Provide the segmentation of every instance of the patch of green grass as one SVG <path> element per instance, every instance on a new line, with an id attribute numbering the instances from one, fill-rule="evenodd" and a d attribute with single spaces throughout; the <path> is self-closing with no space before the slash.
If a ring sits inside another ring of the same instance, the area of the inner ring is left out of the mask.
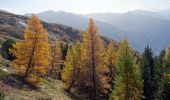
<path id="1" fill-rule="evenodd" d="M 48 86 L 50 88 L 54 88 L 54 84 L 48 80 L 46 79 L 42 79 L 42 82 Z"/>
<path id="2" fill-rule="evenodd" d="M 0 100 L 4 100 L 5 96 L 5 93 L 1 91 L 0 92 Z"/>
<path id="3" fill-rule="evenodd" d="M 0 80 L 4 80 L 7 76 L 9 74 L 5 71 L 1 69 L 0 70 Z"/>
<path id="4" fill-rule="evenodd" d="M 0 67 L 5 67 L 3 66 L 7 67 L 11 66 L 11 62 L 8 60 L 4 58 L 0 55 Z"/>

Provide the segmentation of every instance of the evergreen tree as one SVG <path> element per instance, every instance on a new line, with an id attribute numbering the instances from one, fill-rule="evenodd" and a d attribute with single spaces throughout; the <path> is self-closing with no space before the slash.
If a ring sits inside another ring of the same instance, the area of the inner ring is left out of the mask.
<path id="1" fill-rule="evenodd" d="M 143 90 L 144 100 L 154 100 L 154 94 L 155 88 L 154 84 L 155 86 L 154 81 L 154 60 L 151 48 L 149 48 L 148 44 L 147 47 L 146 46 L 143 54 L 142 55 L 141 60 L 142 76 L 143 81 L 144 79 L 144 83 Z"/>
<path id="2" fill-rule="evenodd" d="M 61 45 L 62 53 L 62 59 L 65 60 L 66 58 L 68 47 L 69 47 L 67 43 L 63 43 L 62 41 Z"/>
<path id="3" fill-rule="evenodd" d="M 62 80 L 66 82 L 67 88 L 68 93 L 73 86 L 77 80 L 78 76 L 80 72 L 81 67 L 80 66 L 80 52 L 81 54 L 80 50 L 80 46 L 81 47 L 79 43 L 76 44 L 76 45 L 70 48 L 69 49 L 66 57 L 65 66 L 62 72 Z"/>
<path id="4" fill-rule="evenodd" d="M 13 65 L 14 69 L 18 72 L 18 74 L 22 76 L 24 80 L 28 77 L 35 77 L 34 75 L 42 76 L 47 73 L 46 72 L 47 66 L 49 65 L 50 55 L 50 46 L 48 40 L 48 34 L 41 23 L 38 17 L 34 16 L 32 16 L 28 22 L 28 26 L 25 28 L 24 33 L 24 40 L 22 41 L 20 41 L 13 45 L 13 48 L 9 51 L 17 58 L 13 61 Z M 32 78 L 32 80 L 35 80 L 35 78 Z"/>
<path id="5" fill-rule="evenodd" d="M 142 86 L 141 73 L 140 69 L 138 65 L 136 65 L 135 61 L 135 57 L 133 55 L 132 50 L 129 45 L 127 40 L 126 39 L 122 39 L 124 40 L 120 43 L 120 46 L 118 50 L 116 65 L 116 73 L 114 89 L 112 92 L 112 94 L 110 96 L 110 100 L 141 100 L 142 96 Z"/>
<path id="6" fill-rule="evenodd" d="M 154 94 L 154 100 L 164 100 L 163 97 L 164 88 L 166 79 L 165 80 L 164 74 L 165 70 L 164 69 L 164 59 L 163 59 L 165 55 L 165 51 L 163 51 L 165 50 L 161 51 L 160 55 L 157 57 L 155 59 L 154 74 L 153 78 L 154 80 L 155 90 L 153 96 Z"/>
<path id="7" fill-rule="evenodd" d="M 90 22 L 88 27 L 86 31 L 83 35 L 83 39 L 81 53 L 81 67 L 82 65 L 81 73 L 81 77 L 79 83 L 80 85 L 81 83 L 82 88 L 84 87 L 83 91 L 84 90 L 88 90 L 86 91 L 89 92 L 90 98 L 94 100 L 98 98 L 95 98 L 101 96 L 101 94 L 107 94 L 107 93 L 109 86 L 107 82 L 107 78 L 105 74 L 106 74 L 107 68 L 108 67 L 104 66 L 104 55 L 105 53 L 104 46 L 103 42 L 98 33 L 99 33 L 97 28 L 93 20 L 94 19 L 90 19 Z"/>
<path id="8" fill-rule="evenodd" d="M 11 54 L 10 53 L 9 49 L 13 47 L 11 46 L 15 43 L 14 40 L 10 39 L 5 40 L 2 44 L 2 49 L 1 47 L 2 52 L 1 50 L 2 57 L 7 58 L 5 59 L 11 60 L 11 61 L 15 59 L 15 57 Z"/>

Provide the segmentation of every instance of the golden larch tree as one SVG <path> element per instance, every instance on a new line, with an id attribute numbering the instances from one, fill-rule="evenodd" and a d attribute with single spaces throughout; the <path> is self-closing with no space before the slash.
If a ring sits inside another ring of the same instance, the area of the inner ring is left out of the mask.
<path id="1" fill-rule="evenodd" d="M 61 41 L 56 41 L 55 45 L 52 47 L 52 55 L 51 64 L 51 68 L 49 70 L 49 76 L 53 78 L 56 78 L 58 75 L 58 78 L 60 78 L 61 66 L 63 62 L 62 59 L 62 54 L 61 45 Z"/>
<path id="2" fill-rule="evenodd" d="M 111 41 L 108 47 L 106 55 L 106 62 L 107 66 L 109 69 L 109 71 L 110 77 L 114 77 L 115 75 L 115 67 L 117 55 L 116 49 L 114 45 L 113 41 Z"/>
<path id="3" fill-rule="evenodd" d="M 40 76 L 43 76 L 46 72 L 47 66 L 49 65 L 50 55 L 50 46 L 48 40 L 48 36 L 47 32 L 43 27 L 43 26 L 40 21 L 38 17 L 33 15 L 28 22 L 28 24 L 24 31 L 24 40 L 22 41 L 20 41 L 13 45 L 13 49 L 10 50 L 10 51 L 16 58 L 13 62 L 13 66 L 17 72 L 17 73 L 23 77 L 23 79 L 27 78 L 28 76 L 32 74 Z"/>
<path id="4" fill-rule="evenodd" d="M 109 71 L 108 80 L 111 86 L 111 89 L 113 89 L 114 82 L 113 84 L 114 80 L 114 78 L 116 74 L 116 69 L 115 64 L 116 66 L 117 52 L 115 46 L 113 42 L 114 41 L 111 41 L 108 46 L 108 48 L 106 54 L 106 60 L 105 58 L 106 62 L 105 60 L 106 64 L 107 68 L 108 66 Z"/>
<path id="5" fill-rule="evenodd" d="M 62 72 L 62 79 L 66 84 L 68 93 L 73 86 L 77 80 L 78 76 L 79 76 L 81 67 L 80 64 L 80 56 L 81 58 L 80 54 L 81 48 L 80 48 L 81 46 L 78 42 L 77 44 L 69 48 L 68 52 L 66 57 L 65 66 Z"/>
<path id="6" fill-rule="evenodd" d="M 92 100 L 98 99 L 95 97 L 99 97 L 101 94 L 101 93 L 105 94 L 107 90 L 106 89 L 108 88 L 107 79 L 105 76 L 106 70 L 107 72 L 107 68 L 108 67 L 104 66 L 104 59 L 105 51 L 103 42 L 99 35 L 98 29 L 97 28 L 93 20 L 94 19 L 90 19 L 89 25 L 86 31 L 83 35 L 83 39 L 81 53 L 81 65 L 82 69 L 81 70 L 81 74 L 79 84 L 81 84 L 84 89 L 91 89 L 89 90 L 88 90 L 91 96 L 90 96 Z"/>

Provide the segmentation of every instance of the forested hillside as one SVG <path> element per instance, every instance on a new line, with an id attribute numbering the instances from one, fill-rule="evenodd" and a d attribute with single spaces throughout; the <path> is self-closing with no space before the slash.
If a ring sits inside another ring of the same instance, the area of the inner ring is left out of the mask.
<path id="1" fill-rule="evenodd" d="M 0 15 L 0 51 L 0 100 L 73 100 L 169 100 L 170 96 L 170 48 L 169 46 L 159 54 L 155 55 L 153 51 L 149 45 L 146 45 L 142 53 L 135 52 L 131 46 L 127 38 L 125 36 L 119 43 L 111 39 L 100 36 L 100 32 L 98 27 L 92 18 L 89 19 L 88 25 L 85 31 L 78 30 L 73 28 L 58 24 L 47 23 L 40 20 L 38 16 L 34 15 L 28 17 L 12 14 L 1 10 Z"/>

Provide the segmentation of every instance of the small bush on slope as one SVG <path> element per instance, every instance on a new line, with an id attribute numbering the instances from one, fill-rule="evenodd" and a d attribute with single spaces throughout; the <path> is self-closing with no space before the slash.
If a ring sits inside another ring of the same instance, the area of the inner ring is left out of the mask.
<path id="1" fill-rule="evenodd" d="M 0 100 L 4 100 L 5 96 L 4 92 L 0 91 Z"/>

